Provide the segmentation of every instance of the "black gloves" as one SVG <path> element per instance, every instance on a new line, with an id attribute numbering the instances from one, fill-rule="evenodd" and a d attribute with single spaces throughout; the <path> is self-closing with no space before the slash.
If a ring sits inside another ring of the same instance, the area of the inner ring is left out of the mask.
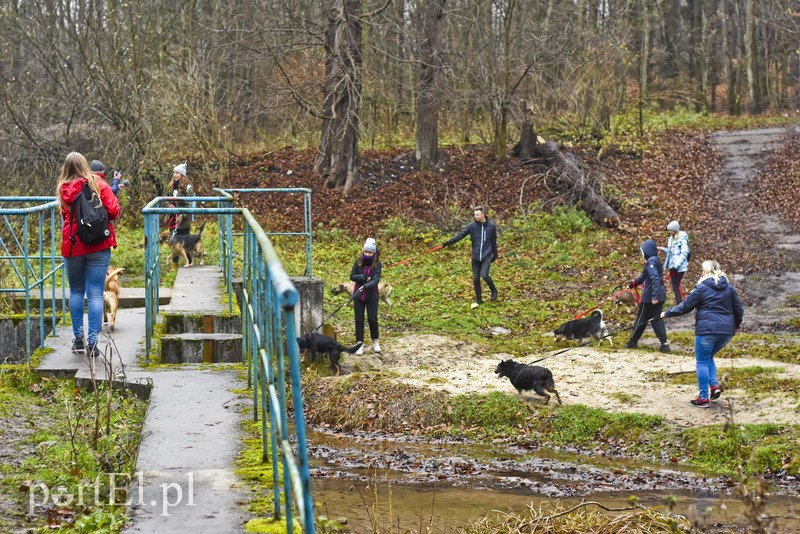
<path id="1" fill-rule="evenodd" d="M 633 281 L 628 282 L 628 286 L 626 286 L 630 289 L 634 288 L 636 286 L 635 281 L 636 280 L 631 280 Z"/>
<path id="2" fill-rule="evenodd" d="M 443 248 L 449 246 L 449 241 L 446 241 L 441 244 L 441 245 Z"/>

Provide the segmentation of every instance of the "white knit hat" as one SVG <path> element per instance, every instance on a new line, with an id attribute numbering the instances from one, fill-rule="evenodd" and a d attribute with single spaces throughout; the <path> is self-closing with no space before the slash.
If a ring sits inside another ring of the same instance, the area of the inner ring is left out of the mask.
<path id="1" fill-rule="evenodd" d="M 374 253 L 377 252 L 377 246 L 376 242 L 374 238 L 367 238 L 364 244 L 363 249 L 365 252 L 370 252 Z"/>
<path id="2" fill-rule="evenodd" d="M 186 176 L 187 174 L 187 167 L 186 163 L 182 163 L 174 167 L 173 172 L 174 173 L 178 173 L 182 175 L 182 176 Z"/>
<path id="3" fill-rule="evenodd" d="M 676 233 L 680 231 L 680 226 L 678 221 L 674 220 L 667 225 L 667 230 Z"/>

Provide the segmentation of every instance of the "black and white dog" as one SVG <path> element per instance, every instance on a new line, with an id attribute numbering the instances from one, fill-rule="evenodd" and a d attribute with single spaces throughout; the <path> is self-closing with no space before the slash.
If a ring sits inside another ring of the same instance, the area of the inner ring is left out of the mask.
<path id="1" fill-rule="evenodd" d="M 608 329 L 603 319 L 603 315 L 601 310 L 595 310 L 587 317 L 568 321 L 563 324 L 553 331 L 557 341 L 563 339 L 572 340 L 576 339 L 580 342 L 585 338 L 593 337 L 601 342 L 606 338 L 613 347 L 613 342 L 610 337 Z"/>

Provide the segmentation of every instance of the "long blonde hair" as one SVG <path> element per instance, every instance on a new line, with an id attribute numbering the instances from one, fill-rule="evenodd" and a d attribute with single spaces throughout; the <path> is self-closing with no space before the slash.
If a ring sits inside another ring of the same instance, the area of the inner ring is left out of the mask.
<path id="1" fill-rule="evenodd" d="M 720 279 L 724 277 L 727 281 L 727 276 L 725 272 L 721 270 L 721 266 L 719 264 L 716 260 L 706 260 L 702 262 L 703 275 L 698 282 L 699 283 L 709 278 L 714 278 L 715 283 L 719 283 Z"/>
<path id="2" fill-rule="evenodd" d="M 89 186 L 96 195 L 98 200 L 101 198 L 100 193 L 99 178 L 94 174 L 90 170 L 89 164 L 84 156 L 77 152 L 71 152 L 66 157 L 62 166 L 56 189 L 56 195 L 61 204 L 62 208 L 68 208 L 69 204 L 65 203 L 62 196 L 62 186 L 66 183 L 74 181 L 82 178 L 87 180 Z"/>

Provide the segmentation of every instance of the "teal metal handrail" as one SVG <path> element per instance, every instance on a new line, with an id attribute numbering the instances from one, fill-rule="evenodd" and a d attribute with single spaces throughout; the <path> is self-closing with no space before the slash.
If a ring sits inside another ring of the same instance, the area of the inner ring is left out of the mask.
<path id="1" fill-rule="evenodd" d="M 158 287 L 160 282 L 159 233 L 159 215 L 176 213 L 217 214 L 219 223 L 220 265 L 230 291 L 233 273 L 232 216 L 241 216 L 244 222 L 242 309 L 243 358 L 247 361 L 253 388 L 253 416 L 256 421 L 261 410 L 263 459 L 273 465 L 274 519 L 286 518 L 286 533 L 293 533 L 294 518 L 298 518 L 303 531 L 311 534 L 315 532 L 313 502 L 311 491 L 302 389 L 295 309 L 299 300 L 298 293 L 285 271 L 268 237 L 248 209 L 230 207 L 231 195 L 225 194 L 220 197 L 182 197 L 178 199 L 187 202 L 219 202 L 220 208 L 159 207 L 163 202 L 176 199 L 169 197 L 159 197 L 151 201 L 143 210 L 145 224 L 146 360 L 149 364 L 156 315 L 158 311 Z M 288 362 L 294 421 L 292 437 L 288 423 L 286 371 Z M 292 438 L 297 452 L 292 452 Z"/>
<path id="2" fill-rule="evenodd" d="M 51 312 L 51 323 L 49 332 L 55 333 L 57 323 L 56 284 L 56 274 L 61 272 L 61 316 L 66 317 L 66 301 L 64 264 L 60 252 L 56 252 L 59 241 L 56 229 L 61 230 L 61 225 L 56 226 L 56 217 L 61 223 L 58 200 L 53 196 L 9 197 L 0 197 L 0 204 L 11 203 L 42 203 L 35 206 L 22 208 L 0 207 L 0 213 L 7 235 L 0 230 L 0 247 L 2 251 L 0 261 L 7 260 L 14 272 L 19 286 L 13 287 L 5 287 L 5 279 L 0 284 L 0 293 L 9 294 L 18 294 L 22 291 L 25 295 L 26 353 L 26 361 L 29 365 L 33 349 L 31 339 L 31 291 L 39 288 L 39 346 L 43 346 L 48 331 L 45 327 L 46 304 L 45 293 L 46 286 L 49 281 L 50 293 L 49 305 Z M 31 222 L 33 218 L 38 219 L 38 231 L 35 256 L 32 254 L 31 239 Z M 14 221 L 16 217 L 22 217 L 21 225 L 22 235 L 20 240 Z M 45 223 L 49 216 L 49 240 L 46 240 Z M 44 272 L 49 261 L 49 269 Z"/>

